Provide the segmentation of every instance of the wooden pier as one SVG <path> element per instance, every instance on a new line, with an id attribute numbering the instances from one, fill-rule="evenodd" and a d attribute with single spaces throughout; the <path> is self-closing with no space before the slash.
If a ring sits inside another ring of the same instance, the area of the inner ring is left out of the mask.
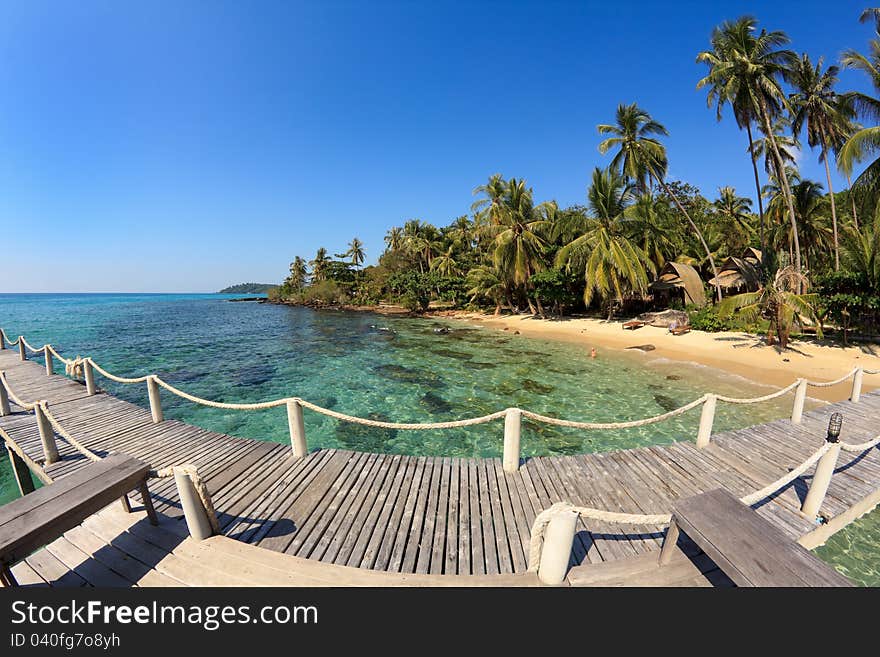
<path id="1" fill-rule="evenodd" d="M 539 580 L 528 568 L 533 523 L 542 512 L 559 502 L 622 514 L 669 514 L 677 500 L 723 487 L 739 498 L 756 492 L 794 470 L 824 445 L 829 415 L 843 413 L 843 445 L 869 442 L 880 434 L 880 392 L 804 412 L 798 424 L 788 419 L 705 437 L 700 448 L 689 435 L 672 444 L 583 455 L 529 458 L 512 472 L 501 459 L 409 456 L 320 449 L 301 455 L 288 444 L 232 437 L 171 420 L 153 421 L 144 386 L 144 408 L 57 374 L 48 374 L 44 364 L 22 359 L 19 350 L 0 349 L 0 369 L 19 400 L 46 400 L 53 417 L 79 445 L 52 431 L 59 459 L 50 464 L 36 416 L 10 401 L 10 414 L 0 418 L 0 434 L 20 470 L 22 462 L 45 484 L 70 474 L 92 462 L 82 446 L 99 458 L 122 451 L 158 470 L 185 464 L 195 465 L 215 507 L 220 534 L 199 542 L 188 535 L 174 478 L 152 479 L 149 485 L 161 525 L 151 528 L 140 511 L 129 514 L 113 504 L 11 569 L 20 583 L 60 585 L 345 585 L 537 585 Z M 685 541 L 663 569 L 657 562 L 667 523 L 629 524 L 579 517 L 565 582 L 571 585 L 691 585 L 730 584 L 713 562 Z M 880 450 L 875 446 L 858 453 L 841 451 L 820 507 L 821 524 L 801 511 L 813 478 L 813 468 L 750 506 L 763 518 L 805 547 L 814 547 L 880 502 Z"/>

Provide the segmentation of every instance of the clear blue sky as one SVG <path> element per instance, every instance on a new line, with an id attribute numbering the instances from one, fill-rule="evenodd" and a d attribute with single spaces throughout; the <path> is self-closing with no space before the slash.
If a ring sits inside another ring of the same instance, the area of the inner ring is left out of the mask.
<path id="1" fill-rule="evenodd" d="M 864 51 L 873 30 L 856 19 L 867 1 L 685 2 L 398 2 L 42 2 L 31 0 L 0 5 L 0 291 L 212 291 L 239 281 L 279 282 L 294 255 L 311 256 L 320 245 L 338 253 L 355 234 L 365 242 L 370 263 L 380 254 L 386 229 L 414 217 L 442 225 L 470 209 L 472 189 L 493 173 L 527 178 L 538 200 L 556 199 L 562 205 L 583 202 L 590 170 L 608 161 L 597 153 L 596 124 L 612 120 L 617 103 L 637 101 L 669 128 L 670 176 L 696 184 L 710 199 L 724 183 L 753 196 L 745 139 L 729 117 L 718 124 L 695 85 L 705 69 L 694 61 L 716 23 L 747 13 L 757 15 L 764 27 L 788 31 L 794 49 L 833 60 L 848 46 Z M 803 174 L 825 182 L 814 153 L 802 155 Z M 841 89 L 865 86 L 860 75 L 843 71 Z"/>

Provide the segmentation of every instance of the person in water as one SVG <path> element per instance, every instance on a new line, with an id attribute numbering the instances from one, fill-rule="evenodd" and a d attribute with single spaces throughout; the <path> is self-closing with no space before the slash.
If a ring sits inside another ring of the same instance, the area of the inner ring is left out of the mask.
<path id="1" fill-rule="evenodd" d="M 595 347 L 592 347 L 591 350 L 590 357 L 592 358 L 596 358 L 597 356 L 597 351 Z"/>

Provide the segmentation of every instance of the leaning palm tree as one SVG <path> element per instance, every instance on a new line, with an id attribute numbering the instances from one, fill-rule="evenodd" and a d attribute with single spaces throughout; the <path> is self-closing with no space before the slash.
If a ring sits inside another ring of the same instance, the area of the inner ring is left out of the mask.
<path id="1" fill-rule="evenodd" d="M 767 336 L 768 345 L 774 344 L 774 331 L 778 338 L 781 350 L 787 348 L 791 329 L 795 321 L 809 320 L 815 324 L 821 338 L 821 330 L 816 311 L 817 295 L 803 293 L 808 284 L 806 277 L 790 265 L 777 271 L 772 281 L 757 291 L 740 294 L 726 299 L 718 307 L 720 317 L 729 316 L 735 312 L 747 321 L 756 321 L 763 316 L 770 320 Z"/>
<path id="2" fill-rule="evenodd" d="M 308 263 L 312 270 L 312 277 L 314 281 L 322 281 L 326 279 L 327 271 L 328 266 L 331 260 L 325 247 L 321 247 L 317 250 L 315 258 Z"/>
<path id="3" fill-rule="evenodd" d="M 365 252 L 363 246 L 363 242 L 356 237 L 348 244 L 349 248 L 344 255 L 351 258 L 351 264 L 355 267 L 356 271 L 365 260 Z"/>
<path id="4" fill-rule="evenodd" d="M 604 124 L 597 126 L 600 133 L 612 133 L 616 135 L 603 141 L 598 148 L 602 154 L 615 147 L 619 149 L 612 161 L 612 167 L 618 168 L 625 177 L 633 181 L 644 190 L 644 178 L 656 181 L 676 206 L 700 240 L 709 260 L 713 275 L 717 281 L 718 274 L 713 256 L 703 235 L 674 192 L 665 181 L 668 163 L 665 146 L 651 135 L 668 135 L 666 128 L 661 124 L 653 120 L 649 114 L 635 104 L 618 106 L 616 126 Z M 716 284 L 717 298 L 721 300 L 721 288 Z"/>
<path id="5" fill-rule="evenodd" d="M 613 316 L 615 302 L 620 302 L 630 293 L 645 294 L 649 282 L 646 271 L 656 272 L 655 265 L 641 247 L 628 239 L 625 233 L 625 211 L 632 197 L 632 189 L 624 177 L 614 169 L 604 169 L 596 168 L 592 175 L 592 182 L 588 192 L 589 205 L 592 215 L 587 221 L 586 232 L 560 249 L 556 258 L 557 266 L 564 267 L 569 271 L 582 271 L 586 285 L 584 293 L 584 302 L 588 306 L 596 295 L 605 301 L 609 319 Z"/>
<path id="6" fill-rule="evenodd" d="M 713 30 L 710 50 L 699 53 L 696 62 L 705 63 L 709 68 L 708 74 L 698 82 L 697 88 L 709 87 L 707 101 L 710 106 L 715 105 L 718 118 L 724 105 L 730 103 L 738 121 L 755 120 L 767 138 L 777 172 L 783 171 L 784 163 L 773 135 L 772 119 L 789 106 L 781 82 L 797 57 L 792 51 L 780 49 L 790 39 L 781 31 L 755 33 L 757 19 L 746 16 L 734 21 L 727 21 Z M 794 236 L 795 270 L 801 271 L 801 258 L 793 200 L 785 177 L 780 175 L 783 196 Z"/>
<path id="7" fill-rule="evenodd" d="M 809 57 L 805 53 L 792 69 L 790 81 L 796 90 L 790 99 L 793 112 L 792 128 L 795 134 L 799 134 L 801 129 L 806 123 L 808 144 L 813 148 L 820 148 L 820 161 L 824 162 L 830 202 L 833 232 L 833 244 L 836 270 L 840 269 L 840 260 L 837 215 L 829 162 L 829 152 L 833 144 L 839 141 L 852 117 L 840 114 L 850 105 L 840 103 L 834 88 L 839 70 L 837 66 L 831 66 L 822 72 L 822 57 L 814 67 Z"/>
<path id="8" fill-rule="evenodd" d="M 437 272 L 443 276 L 455 276 L 461 273 L 461 269 L 454 256 L 454 246 L 450 245 L 445 252 L 433 258 L 431 265 L 431 269 Z"/>

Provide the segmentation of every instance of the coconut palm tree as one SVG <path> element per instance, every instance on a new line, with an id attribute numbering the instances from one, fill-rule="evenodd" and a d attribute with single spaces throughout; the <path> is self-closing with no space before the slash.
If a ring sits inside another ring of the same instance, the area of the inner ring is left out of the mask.
<path id="1" fill-rule="evenodd" d="M 784 164 L 784 166 L 795 165 L 797 161 L 797 156 L 801 146 L 797 135 L 792 133 L 790 119 L 783 114 L 775 118 L 771 127 L 772 135 Z M 775 162 L 768 137 L 763 136 L 754 140 L 751 148 L 756 161 L 762 159 L 765 173 L 772 178 L 776 175 Z"/>
<path id="2" fill-rule="evenodd" d="M 625 209 L 623 226 L 628 239 L 639 245 L 658 271 L 681 251 L 681 238 L 677 230 L 678 222 L 672 223 L 668 204 L 659 200 L 649 192 L 638 196 L 633 204 Z"/>
<path id="3" fill-rule="evenodd" d="M 472 251 L 474 246 L 474 223 L 465 215 L 456 218 L 451 224 L 445 233 L 455 246 L 465 251 Z"/>
<path id="4" fill-rule="evenodd" d="M 502 274 L 493 266 L 482 265 L 472 269 L 468 272 L 466 280 L 469 287 L 467 293 L 470 297 L 471 303 L 475 303 L 482 299 L 487 299 L 496 304 L 494 315 L 500 314 L 503 302 L 507 299 L 512 312 L 515 308 L 509 302 L 509 289 Z"/>
<path id="5" fill-rule="evenodd" d="M 444 276 L 455 276 L 461 273 L 461 269 L 454 256 L 454 246 L 450 245 L 446 251 L 434 257 L 431 263 L 431 269 Z"/>
<path id="6" fill-rule="evenodd" d="M 790 265 L 777 271 L 773 279 L 757 291 L 741 294 L 726 299 L 718 306 L 719 316 L 729 316 L 735 312 L 747 321 L 756 321 L 763 315 L 770 320 L 767 338 L 769 344 L 774 344 L 774 331 L 778 338 L 781 350 L 787 348 L 792 325 L 802 318 L 810 319 L 817 327 L 820 337 L 821 330 L 816 311 L 817 295 L 803 293 L 808 284 L 806 277 Z"/>
<path id="7" fill-rule="evenodd" d="M 611 148 L 619 148 L 612 161 L 612 167 L 618 168 L 625 177 L 634 181 L 639 188 L 644 189 L 645 178 L 656 181 L 686 219 L 691 228 L 701 241 L 709 260 L 714 278 L 718 276 L 713 256 L 701 232 L 676 195 L 665 181 L 668 162 L 665 148 L 662 143 L 651 135 L 668 135 L 666 128 L 661 124 L 653 120 L 649 113 L 634 104 L 628 105 L 618 105 L 616 125 L 600 124 L 598 128 L 600 134 L 612 133 L 616 136 L 605 139 L 599 146 L 600 153 L 606 154 Z M 717 298 L 721 300 L 721 288 L 716 285 Z"/>
<path id="8" fill-rule="evenodd" d="M 476 200 L 472 205 L 472 209 L 477 217 L 483 220 L 487 220 L 491 223 L 498 223 L 500 217 L 504 211 L 504 200 L 508 190 L 508 186 L 501 174 L 493 174 L 489 179 L 487 184 L 476 187 L 473 191 L 474 196 L 482 194 L 483 198 Z"/>
<path id="9" fill-rule="evenodd" d="M 738 121 L 748 121 L 753 117 L 767 139 L 777 172 L 784 171 L 784 163 L 773 134 L 772 121 L 788 104 L 781 82 L 796 59 L 794 52 L 780 48 L 791 40 L 780 31 L 756 33 L 757 20 L 749 15 L 734 21 L 727 21 L 713 30 L 711 41 L 712 49 L 698 54 L 697 62 L 706 64 L 709 68 L 708 74 L 698 82 L 697 88 L 709 87 L 707 101 L 710 107 L 714 104 L 719 118 L 724 105 L 730 103 Z M 783 196 L 794 236 L 795 270 L 801 271 L 801 259 L 796 220 L 791 193 L 785 176 L 780 175 Z"/>
<path id="10" fill-rule="evenodd" d="M 873 217 L 873 221 L 866 221 L 860 226 L 849 226 L 844 230 L 843 249 L 844 260 L 847 270 L 864 275 L 873 291 L 880 292 L 880 204 L 878 204 Z"/>
<path id="11" fill-rule="evenodd" d="M 355 267 L 356 271 L 365 260 L 365 253 L 362 241 L 355 236 L 348 245 L 350 249 L 343 255 L 351 258 L 351 264 Z"/>
<path id="12" fill-rule="evenodd" d="M 308 276 L 308 269 L 305 261 L 301 256 L 296 256 L 294 260 L 290 265 L 290 274 L 288 280 L 292 288 L 300 292 L 304 286 Z"/>
<path id="13" fill-rule="evenodd" d="M 720 221 L 714 225 L 722 242 L 732 251 L 738 251 L 749 244 L 751 238 L 754 234 L 754 229 L 752 225 L 753 217 L 751 213 L 751 199 L 737 195 L 735 189 L 729 186 L 719 187 L 719 197 L 713 203 L 714 214 Z"/>
<path id="14" fill-rule="evenodd" d="M 308 263 L 312 271 L 312 277 L 314 281 L 322 281 L 326 279 L 327 272 L 327 268 L 331 260 L 325 247 L 320 247 L 317 251 L 314 259 Z"/>
<path id="15" fill-rule="evenodd" d="M 808 55 L 804 54 L 791 71 L 790 81 L 796 91 L 790 98 L 793 115 L 792 122 L 793 133 L 798 134 L 806 123 L 808 145 L 820 148 L 820 161 L 824 162 L 829 193 L 833 232 L 833 244 L 836 270 L 840 269 L 840 261 L 837 216 L 830 168 L 828 160 L 832 144 L 838 142 L 848 125 L 851 116 L 840 115 L 849 105 L 838 102 L 838 95 L 834 90 L 839 70 L 837 66 L 831 66 L 822 72 L 823 59 L 819 58 L 817 65 L 813 65 Z"/>
<path id="16" fill-rule="evenodd" d="M 387 251 L 396 251 L 402 249 L 403 238 L 404 236 L 402 227 L 392 227 L 386 234 L 383 241 L 385 242 Z"/>
<path id="17" fill-rule="evenodd" d="M 591 185 L 588 191 L 589 207 L 593 216 L 588 219 L 586 232 L 561 248 L 556 257 L 557 266 L 564 267 L 569 271 L 583 271 L 585 283 L 584 301 L 588 306 L 596 295 L 605 301 L 609 318 L 614 314 L 614 302 L 620 302 L 629 293 L 646 293 L 649 280 L 646 271 L 656 272 L 655 265 L 641 247 L 629 240 L 625 233 L 625 211 L 632 198 L 632 188 L 623 176 L 614 169 L 604 169 L 596 168 L 593 173 Z"/>

